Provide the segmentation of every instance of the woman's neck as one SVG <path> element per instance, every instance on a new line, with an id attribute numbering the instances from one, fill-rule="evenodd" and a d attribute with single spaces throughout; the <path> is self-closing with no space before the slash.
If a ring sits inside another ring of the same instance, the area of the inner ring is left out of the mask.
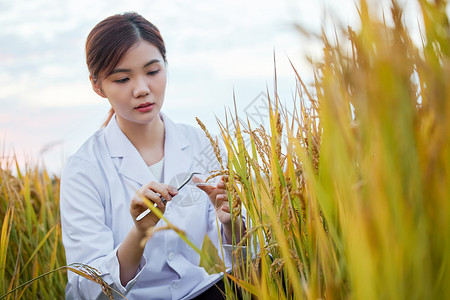
<path id="1" fill-rule="evenodd" d="M 135 147 L 149 166 L 159 161 L 163 158 L 164 154 L 165 126 L 159 114 L 158 117 L 154 118 L 149 124 L 138 124 L 125 121 L 127 120 L 117 119 L 120 128 L 130 141 Z"/>

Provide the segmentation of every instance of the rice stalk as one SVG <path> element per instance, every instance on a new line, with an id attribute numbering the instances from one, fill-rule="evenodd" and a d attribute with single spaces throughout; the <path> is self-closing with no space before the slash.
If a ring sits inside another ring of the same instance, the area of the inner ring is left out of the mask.
<path id="1" fill-rule="evenodd" d="M 389 14 L 378 20 L 367 1 L 360 1 L 358 9 L 361 25 L 358 32 L 349 27 L 329 38 L 324 32 L 320 38 L 323 43 L 323 60 L 314 64 L 314 80 L 311 87 L 305 84 L 292 62 L 294 74 L 298 80 L 295 110 L 288 113 L 278 102 L 275 73 L 275 95 L 268 98 L 270 124 L 268 128 L 258 127 L 255 131 L 247 124 L 241 124 L 237 109 L 226 117 L 227 123 L 219 125 L 228 156 L 228 173 L 234 180 L 227 184 L 231 204 L 244 205 L 251 228 L 238 245 L 259 253 L 244 262 L 234 279 L 247 293 L 244 297 L 300 299 L 340 299 L 345 298 L 368 299 L 448 298 L 450 291 L 446 284 L 450 279 L 450 209 L 448 200 L 450 196 L 450 125 L 449 84 L 450 28 L 446 12 L 447 1 L 419 1 L 423 16 L 422 45 L 414 44 L 405 25 L 402 7 L 392 0 Z M 245 148 L 244 135 L 248 136 L 249 144 Z M 349 41 L 342 42 L 339 36 Z"/>

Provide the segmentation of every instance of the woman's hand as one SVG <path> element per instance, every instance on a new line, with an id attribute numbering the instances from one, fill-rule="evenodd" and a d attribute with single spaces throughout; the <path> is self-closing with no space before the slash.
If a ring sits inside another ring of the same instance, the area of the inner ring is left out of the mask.
<path id="1" fill-rule="evenodd" d="M 173 196 L 174 196 L 179 192 L 175 187 L 162 183 L 151 181 L 151 182 L 143 186 L 136 192 L 131 201 L 130 208 L 130 213 L 134 221 L 136 229 L 140 232 L 145 233 L 150 228 L 155 226 L 160 219 L 152 212 L 139 221 L 135 221 L 137 217 L 149 207 L 144 203 L 143 198 L 147 199 L 151 202 L 156 204 L 159 210 L 161 210 L 164 214 L 165 206 L 161 197 L 161 196 L 168 201 L 171 201 Z"/>
<path id="2" fill-rule="evenodd" d="M 224 225 L 223 228 L 226 240 L 226 243 L 231 244 L 233 239 L 232 222 L 228 199 L 226 191 L 226 182 L 229 178 L 222 176 L 220 180 L 216 186 L 199 185 L 198 187 L 202 190 L 209 196 L 210 200 L 214 206 L 216 211 L 217 216 L 220 222 Z M 245 225 L 242 221 L 241 218 L 237 218 L 235 221 L 234 227 L 236 231 L 235 237 L 236 242 L 239 243 L 246 230 Z M 202 182 L 200 178 L 194 177 L 193 181 L 198 183 Z M 240 228 L 240 232 L 236 230 L 239 230 Z"/>
<path id="3" fill-rule="evenodd" d="M 198 187 L 206 193 L 210 199 L 211 203 L 214 205 L 219 221 L 224 224 L 227 225 L 231 223 L 231 216 L 230 212 L 229 203 L 226 191 L 226 185 L 225 180 L 227 179 L 222 176 L 216 186 L 199 185 Z M 194 177 L 193 180 L 196 183 L 202 183 L 201 179 L 197 177 Z"/>

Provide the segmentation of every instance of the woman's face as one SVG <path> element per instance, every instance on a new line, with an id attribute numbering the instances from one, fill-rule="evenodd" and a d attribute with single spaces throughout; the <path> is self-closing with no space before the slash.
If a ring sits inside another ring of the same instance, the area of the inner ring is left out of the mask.
<path id="1" fill-rule="evenodd" d="M 119 125 L 124 126 L 139 124 L 149 124 L 158 116 L 163 104 L 167 79 L 166 65 L 162 56 L 157 47 L 150 43 L 143 41 L 129 49 L 110 75 L 93 84 L 94 90 L 101 96 L 108 99 L 115 112 Z"/>

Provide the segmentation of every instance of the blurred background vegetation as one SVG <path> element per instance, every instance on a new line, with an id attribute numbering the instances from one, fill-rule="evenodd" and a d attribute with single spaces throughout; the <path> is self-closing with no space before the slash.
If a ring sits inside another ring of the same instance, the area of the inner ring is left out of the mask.
<path id="1" fill-rule="evenodd" d="M 450 30 L 447 12 L 447 2 L 418 0 L 422 12 L 421 44 L 415 44 L 403 22 L 402 8 L 394 0 L 382 19 L 375 17 L 367 3 L 361 0 L 357 6 L 361 24 L 358 29 L 336 28 L 336 36 L 322 35 L 323 59 L 313 63 L 315 78 L 311 84 L 305 83 L 293 65 L 293 74 L 298 82 L 293 108 L 282 105 L 276 94 L 268 97 L 270 126 L 254 128 L 241 120 L 236 112 L 219 121 L 223 140 L 228 152 L 228 164 L 221 172 L 229 175 L 229 195 L 234 217 L 246 211 L 249 231 L 235 252 L 241 264 L 229 278 L 241 286 L 244 298 L 287 299 L 450 299 L 450 69 Z M 66 269 L 50 272 L 65 265 L 59 222 L 59 179 L 32 168 L 20 171 L 13 162 L 1 170 L 0 218 L 2 223 L 0 241 L 0 298 L 51 299 L 63 298 Z M 7 295 L 9 291 L 47 272 L 51 273 Z M 226 294 L 229 299 L 236 298 L 230 286 Z"/>

